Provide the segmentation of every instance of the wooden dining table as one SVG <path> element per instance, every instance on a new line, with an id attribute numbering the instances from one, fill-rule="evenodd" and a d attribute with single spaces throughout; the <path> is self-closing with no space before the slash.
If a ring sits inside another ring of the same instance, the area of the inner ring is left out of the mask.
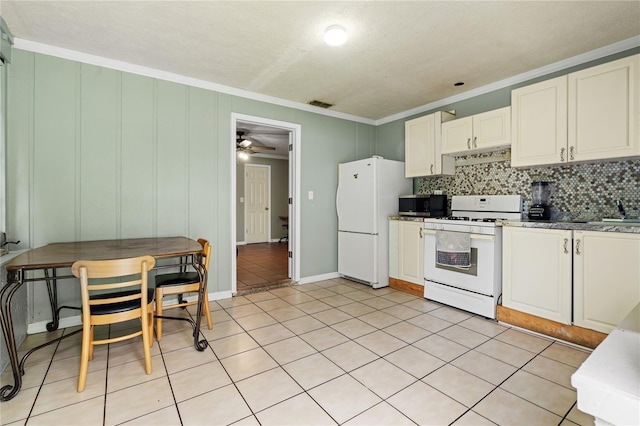
<path id="1" fill-rule="evenodd" d="M 27 357 L 35 351 L 81 331 L 81 329 L 48 342 L 29 351 L 19 361 L 11 313 L 11 300 L 18 289 L 27 282 L 44 282 L 47 288 L 52 312 L 52 321 L 46 325 L 48 331 L 57 330 L 59 323 L 59 314 L 61 309 L 81 309 L 78 307 L 58 306 L 57 293 L 57 282 L 63 279 L 76 279 L 68 270 L 76 260 L 110 260 L 150 255 L 157 259 L 172 259 L 159 266 L 157 261 L 155 269 L 183 267 L 191 266 L 202 276 L 195 321 L 188 318 L 162 317 L 163 318 L 190 321 L 193 327 L 194 345 L 197 350 L 202 351 L 208 346 L 206 339 L 199 340 L 200 334 L 200 325 L 204 300 L 208 301 L 205 293 L 207 273 L 202 262 L 203 247 L 196 241 L 185 237 L 170 237 L 144 238 L 52 243 L 26 252 L 16 257 L 5 265 L 7 272 L 7 282 L 0 291 L 0 321 L 13 373 L 14 384 L 5 386 L 0 389 L 0 402 L 12 399 L 20 390 L 24 373 L 24 365 Z"/>

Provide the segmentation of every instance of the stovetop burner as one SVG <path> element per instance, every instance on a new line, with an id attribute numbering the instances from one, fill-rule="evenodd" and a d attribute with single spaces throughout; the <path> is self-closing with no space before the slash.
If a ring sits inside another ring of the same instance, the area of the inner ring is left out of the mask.
<path id="1" fill-rule="evenodd" d="M 437 217 L 436 219 L 444 220 L 459 221 L 466 221 L 479 222 L 494 223 L 499 220 L 501 219 L 499 218 L 471 218 L 467 216 L 447 216 L 445 217 Z"/>
<path id="2" fill-rule="evenodd" d="M 468 221 L 470 220 L 469 217 L 461 216 L 442 216 L 444 217 L 439 217 L 436 219 L 447 220 Z"/>

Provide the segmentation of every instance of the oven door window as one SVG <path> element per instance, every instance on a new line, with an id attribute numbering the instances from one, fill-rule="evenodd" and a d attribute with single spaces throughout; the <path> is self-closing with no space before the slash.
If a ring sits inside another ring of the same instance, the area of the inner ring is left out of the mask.
<path id="1" fill-rule="evenodd" d="M 471 264 L 470 268 L 460 268 L 438 264 L 434 261 L 435 266 L 436 268 L 445 270 L 457 273 L 465 274 L 473 276 L 477 276 L 478 271 L 478 267 L 477 263 L 478 253 L 477 248 L 471 246 Z"/>
<path id="2" fill-rule="evenodd" d="M 494 293 L 494 285 L 496 277 L 500 274 L 500 267 L 497 266 L 495 240 L 494 236 L 471 234 L 471 260 L 472 266 L 467 270 L 436 264 L 436 238 L 435 233 L 427 232 L 424 236 L 424 272 L 425 280 L 458 288 L 482 294 L 490 295 Z"/>

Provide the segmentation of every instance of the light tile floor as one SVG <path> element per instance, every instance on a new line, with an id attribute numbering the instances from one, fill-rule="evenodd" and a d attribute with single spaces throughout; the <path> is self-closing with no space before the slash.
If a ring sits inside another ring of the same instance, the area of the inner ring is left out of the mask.
<path id="1" fill-rule="evenodd" d="M 141 342 L 134 340 L 96 349 L 84 393 L 76 393 L 80 346 L 79 334 L 33 354 L 28 360 L 22 391 L 11 401 L 0 403 L 0 416 L 2 425 L 119 425 L 206 425 L 210 424 L 313 425 L 345 424 L 350 425 L 535 425 L 593 425 L 594 419 L 576 409 L 576 391 L 570 386 L 570 377 L 590 353 L 586 350 L 537 336 L 468 313 L 387 288 L 375 290 L 340 278 L 307 285 L 285 287 L 211 303 L 215 329 L 202 331 L 210 346 L 201 353 L 193 348 L 189 324 L 179 321 L 165 321 L 162 341 L 153 343 L 153 374 L 144 374 Z M 22 353 L 51 337 L 46 333 L 29 336 L 20 349 Z M 2 374 L 2 385 L 13 382 L 9 371 Z"/>

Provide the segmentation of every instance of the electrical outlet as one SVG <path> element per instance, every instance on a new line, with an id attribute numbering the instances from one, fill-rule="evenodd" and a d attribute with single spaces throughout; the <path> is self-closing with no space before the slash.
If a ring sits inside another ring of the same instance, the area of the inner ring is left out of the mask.
<path id="1" fill-rule="evenodd" d="M 314 192 L 312 191 L 308 191 L 308 198 L 309 200 L 313 200 L 314 198 Z"/>

